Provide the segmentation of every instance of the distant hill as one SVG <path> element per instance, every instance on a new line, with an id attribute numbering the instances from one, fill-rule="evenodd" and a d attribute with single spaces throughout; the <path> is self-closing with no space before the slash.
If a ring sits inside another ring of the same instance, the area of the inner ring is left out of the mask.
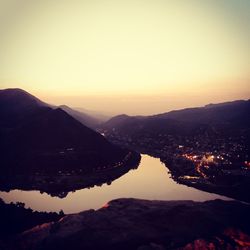
<path id="1" fill-rule="evenodd" d="M 131 135 L 147 133 L 158 133 L 181 134 L 190 134 L 201 133 L 205 131 L 210 131 L 216 129 L 226 132 L 231 132 L 238 129 L 249 129 L 250 125 L 250 100 L 240 100 L 231 102 L 216 104 L 211 104 L 204 107 L 183 109 L 184 110 L 178 110 L 151 116 L 134 116 L 120 115 L 112 118 L 101 126 L 102 128 L 110 131 L 116 131 L 125 134 Z"/>
<path id="2" fill-rule="evenodd" d="M 129 116 L 125 114 L 121 114 L 123 115 L 120 115 L 113 117 L 105 123 L 102 125 L 106 128 L 112 129 L 113 128 L 117 129 L 121 129 L 124 127 L 133 126 L 137 126 L 135 125 L 142 123 L 140 122 L 146 121 L 148 117 L 138 116 Z"/>
<path id="3" fill-rule="evenodd" d="M 62 105 L 58 107 L 62 109 L 77 120 L 81 122 L 83 124 L 91 128 L 95 128 L 96 127 L 101 123 L 101 120 L 87 114 L 71 108 L 65 105 Z"/>
<path id="4" fill-rule="evenodd" d="M 174 111 L 157 115 L 152 117 L 167 119 L 174 119 L 180 121 L 185 121 L 185 122 L 189 121 L 197 123 L 210 124 L 233 123 L 238 122 L 250 125 L 250 118 L 248 114 L 250 114 L 250 100 L 244 101 L 246 100 L 238 100 L 236 101 L 228 102 L 216 104 L 210 104 L 203 107 L 197 108 L 192 108 Z"/>
<path id="5" fill-rule="evenodd" d="M 112 116 L 111 114 L 104 112 L 103 112 L 92 110 L 87 109 L 78 107 L 74 107 L 73 109 L 82 113 L 84 113 L 98 120 L 98 121 L 105 122 L 111 118 Z"/>
<path id="6" fill-rule="evenodd" d="M 82 169 L 84 171 L 91 171 L 97 167 L 111 165 L 123 160 L 128 153 L 128 151 L 115 146 L 109 142 L 101 135 L 85 126 L 60 108 L 53 108 L 23 90 L 16 89 L 0 90 L 0 133 L 1 139 L 0 144 L 1 170 L 9 173 L 22 172 L 28 171 L 32 172 L 36 171 L 53 173 L 62 170 Z"/>

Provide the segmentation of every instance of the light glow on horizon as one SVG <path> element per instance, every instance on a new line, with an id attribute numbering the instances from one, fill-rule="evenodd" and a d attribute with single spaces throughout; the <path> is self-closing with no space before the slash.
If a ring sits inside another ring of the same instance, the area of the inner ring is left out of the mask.
<path id="1" fill-rule="evenodd" d="M 126 99 L 126 105 L 121 104 L 121 112 L 147 114 L 182 107 L 236 99 L 246 99 L 250 97 L 250 2 L 246 0 L 226 0 L 216 1 L 204 0 L 200 1 L 196 0 L 183 1 L 179 0 L 157 0 L 153 1 L 147 0 L 87 0 L 83 1 L 77 0 L 68 1 L 64 0 L 40 1 L 0 0 L 0 88 L 19 87 L 31 92 L 46 101 L 57 104 L 65 104 L 118 113 L 118 100 Z M 138 111 L 134 108 L 139 105 Z"/>

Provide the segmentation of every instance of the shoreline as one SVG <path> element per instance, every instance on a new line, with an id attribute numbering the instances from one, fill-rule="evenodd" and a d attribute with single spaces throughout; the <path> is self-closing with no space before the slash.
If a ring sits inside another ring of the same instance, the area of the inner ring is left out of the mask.
<path id="1" fill-rule="evenodd" d="M 132 169 L 135 169 L 139 166 L 141 158 L 140 154 L 134 152 L 124 165 L 115 168 L 111 168 L 93 173 L 83 174 L 74 174 L 42 175 L 28 175 L 2 176 L 0 178 L 0 190 L 6 192 L 10 191 L 14 189 L 19 189 L 27 191 L 34 190 L 39 191 L 42 193 L 44 192 L 52 196 L 56 196 L 60 198 L 66 197 L 68 193 L 74 191 L 85 188 L 90 188 L 96 186 L 100 186 L 105 183 L 109 184 L 116 179 L 128 172 Z"/>

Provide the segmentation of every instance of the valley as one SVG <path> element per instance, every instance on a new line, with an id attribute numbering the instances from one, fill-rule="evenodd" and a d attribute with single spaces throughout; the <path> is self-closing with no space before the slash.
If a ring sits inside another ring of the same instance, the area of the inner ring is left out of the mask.
<path id="1" fill-rule="evenodd" d="M 244 191 L 250 189 L 250 146 L 249 142 L 250 135 L 248 114 L 250 113 L 250 101 L 237 101 L 218 105 L 212 105 L 202 108 L 191 109 L 176 111 L 160 115 L 149 117 L 136 117 L 122 116 L 114 117 L 99 129 L 113 143 L 121 146 L 130 148 L 139 152 L 148 154 L 155 157 L 159 157 L 166 165 L 170 169 L 173 179 L 180 183 L 210 192 L 221 194 L 237 199 L 248 202 L 250 201 L 250 195 Z"/>
<path id="2" fill-rule="evenodd" d="M 249 228 L 248 217 L 250 196 L 247 191 L 250 187 L 249 148 L 249 101 L 238 101 L 176 111 L 150 116 L 134 116 L 120 115 L 103 122 L 63 105 L 59 106 L 49 105 L 20 89 L 0 90 L 0 140 L 1 163 L 0 191 L 2 216 L 8 230 L 0 239 L 0 247 L 5 250 L 68 249 L 73 243 L 74 249 L 124 249 L 144 250 L 205 248 L 210 246 L 216 249 L 249 247 Z M 16 224 L 11 232 L 8 221 Z M 9 207 L 9 216 L 4 216 Z M 116 239 L 113 232 L 118 232 Z M 193 225 L 190 231 L 189 224 Z"/>

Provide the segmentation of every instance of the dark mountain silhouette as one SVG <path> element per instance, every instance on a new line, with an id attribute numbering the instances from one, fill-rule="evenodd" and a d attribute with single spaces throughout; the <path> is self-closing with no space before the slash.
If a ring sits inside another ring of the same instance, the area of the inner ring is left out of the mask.
<path id="1" fill-rule="evenodd" d="M 34 96 L 23 90 L 19 89 L 6 89 L 4 90 L 0 90 L 0 127 L 7 127 L 5 128 L 18 126 L 22 121 L 36 113 L 44 109 L 49 107 L 49 105 L 43 102 Z"/>
<path id="2" fill-rule="evenodd" d="M 35 97 L 22 90 L 16 89 L 9 89 L 0 91 L 0 113 L 1 121 L 0 125 L 1 137 L 0 145 L 1 159 L 1 170 L 10 173 L 14 172 L 35 171 L 51 173 L 61 170 L 75 170 L 92 171 L 95 167 L 111 166 L 118 162 L 123 160 L 128 153 L 128 151 L 115 146 L 109 142 L 101 135 L 82 124 L 60 108 L 52 108 Z"/>
<path id="3" fill-rule="evenodd" d="M 67 112 L 70 115 L 83 124 L 91 128 L 97 127 L 101 122 L 101 120 L 97 119 L 86 113 L 75 110 L 65 105 L 57 106 L 48 104 L 40 100 L 34 96 L 23 90 L 16 88 L 8 89 L 0 90 L 0 115 L 1 119 L 0 122 L 0 126 L 15 126 L 24 119 L 29 116 L 33 116 L 37 111 L 41 111 L 42 109 L 51 108 L 55 109 L 60 108 Z"/>
<path id="4" fill-rule="evenodd" d="M 15 88 L 12 88 L 8 89 L 0 90 L 0 101 L 1 107 L 6 107 L 13 110 L 13 109 L 17 109 L 20 111 L 24 111 L 30 109 L 30 107 L 39 106 L 49 106 L 49 105 L 43 102 L 34 96 L 25 91 L 21 89 Z M 14 107 L 10 105 L 15 105 Z"/>
<path id="5" fill-rule="evenodd" d="M 125 114 L 121 114 L 123 115 L 119 115 L 112 118 L 102 125 L 108 128 L 122 128 L 123 126 L 127 126 L 126 127 L 131 125 L 135 125 L 141 122 L 144 122 L 147 118 L 148 117 L 138 116 L 129 116 Z"/>
<path id="6" fill-rule="evenodd" d="M 201 133 L 205 131 L 209 132 L 217 130 L 222 131 L 225 133 L 231 133 L 240 129 L 249 130 L 250 124 L 250 100 L 245 101 L 243 100 L 218 104 L 211 104 L 204 107 L 184 109 L 151 116 L 134 116 L 120 115 L 112 118 L 101 126 L 102 128 L 110 131 L 114 131 L 130 135 L 150 133 L 189 134 L 187 135 Z"/>
<path id="7" fill-rule="evenodd" d="M 237 101 L 206 105 L 205 107 L 196 108 L 192 108 L 181 110 L 173 111 L 166 113 L 153 116 L 154 117 L 166 119 L 174 119 L 180 121 L 192 121 L 193 123 L 214 124 L 221 124 L 221 123 L 225 124 L 244 123 L 241 125 L 250 125 L 250 119 L 248 114 L 250 114 L 250 100 L 245 101 L 243 100 L 237 100 Z"/>

